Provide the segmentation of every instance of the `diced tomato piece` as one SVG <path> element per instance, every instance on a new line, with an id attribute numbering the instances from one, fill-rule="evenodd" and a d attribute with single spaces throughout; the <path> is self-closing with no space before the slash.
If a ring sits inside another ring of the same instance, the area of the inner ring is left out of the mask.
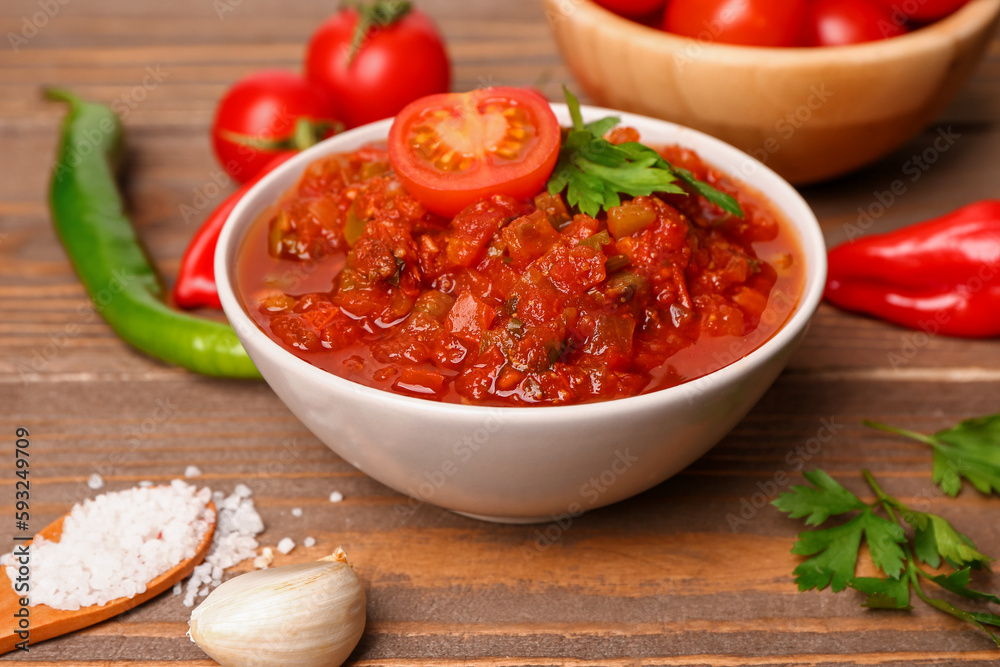
<path id="1" fill-rule="evenodd" d="M 455 336 L 465 341 L 478 342 L 482 337 L 483 332 L 489 328 L 496 315 L 496 310 L 470 293 L 466 291 L 458 298 L 445 319 L 445 328 Z"/>
<path id="2" fill-rule="evenodd" d="M 553 227 L 557 229 L 561 228 L 564 224 L 570 221 L 571 217 L 561 194 L 551 195 L 547 191 L 543 191 L 535 196 L 533 201 L 537 209 L 545 213 Z"/>
<path id="3" fill-rule="evenodd" d="M 418 297 L 414 304 L 413 311 L 425 313 L 438 321 L 442 321 L 454 303 L 455 301 L 454 297 L 437 290 L 425 290 Z"/>
<path id="4" fill-rule="evenodd" d="M 600 225 L 599 221 L 588 215 L 580 213 L 574 216 L 571 222 L 561 230 L 561 235 L 572 245 L 592 236 L 600 231 Z"/>
<path id="5" fill-rule="evenodd" d="M 515 304 L 515 313 L 522 322 L 529 325 L 539 325 L 553 320 L 562 312 L 565 295 L 556 288 L 540 269 L 532 265 L 522 276 L 511 292 L 510 296 L 511 302 Z"/>
<path id="6" fill-rule="evenodd" d="M 362 330 L 353 321 L 338 310 L 335 317 L 326 325 L 322 329 L 320 336 L 321 343 L 324 348 L 335 350 L 346 348 L 361 338 Z"/>
<path id="7" fill-rule="evenodd" d="M 605 265 L 606 257 L 603 253 L 588 246 L 579 246 L 568 248 L 560 244 L 551 248 L 537 263 L 538 268 L 545 272 L 554 285 L 566 294 L 580 295 L 604 280 L 606 276 Z"/>
<path id="8" fill-rule="evenodd" d="M 515 271 L 510 263 L 506 262 L 505 257 L 499 256 L 489 257 L 479 264 L 480 273 L 488 279 L 490 284 L 490 290 L 486 293 L 480 293 L 484 298 L 488 297 L 498 301 L 504 301 L 520 279 L 520 270 Z"/>
<path id="9" fill-rule="evenodd" d="M 288 346 L 305 351 L 313 351 L 320 348 L 320 341 L 315 331 L 301 320 L 299 316 L 292 314 L 283 314 L 271 319 L 270 326 L 272 333 Z"/>
<path id="10" fill-rule="evenodd" d="M 336 318 L 340 311 L 331 302 L 322 307 L 313 309 L 303 314 L 302 319 L 316 330 L 321 330 Z"/>
<path id="11" fill-rule="evenodd" d="M 416 312 L 399 328 L 390 336 L 372 343 L 372 352 L 376 360 L 385 363 L 398 363 L 402 362 L 419 363 L 426 361 L 431 358 L 432 348 L 443 330 L 441 324 L 426 312 Z"/>
<path id="12" fill-rule="evenodd" d="M 454 381 L 455 386 L 460 394 L 474 400 L 479 400 L 491 395 L 496 376 L 506 360 L 499 350 L 491 347 L 478 357 L 472 365 L 466 367 Z"/>
<path id="13" fill-rule="evenodd" d="M 739 308 L 730 304 L 722 295 L 703 295 L 695 298 L 696 309 L 701 317 L 701 329 L 707 336 L 743 336 L 744 314 Z"/>
<path id="14" fill-rule="evenodd" d="M 507 392 L 515 390 L 526 376 L 525 373 L 507 365 L 500 373 L 496 382 L 496 386 L 498 390 Z"/>
<path id="15" fill-rule="evenodd" d="M 394 255 L 389 247 L 383 242 L 369 238 L 361 238 L 348 255 L 347 267 L 356 272 L 367 281 L 372 283 L 388 279 L 398 274 L 399 266 Z"/>
<path id="16" fill-rule="evenodd" d="M 516 270 L 523 270 L 527 265 L 547 252 L 560 239 L 560 235 L 552 226 L 546 214 L 540 210 L 531 214 L 518 218 L 505 227 L 502 232 L 502 238 L 506 245 L 511 261 L 511 267 Z"/>
<path id="17" fill-rule="evenodd" d="M 443 374 L 435 370 L 410 367 L 404 367 L 399 370 L 399 376 L 392 385 L 393 389 L 402 392 L 420 396 L 425 398 L 443 394 L 445 387 L 446 379 Z"/>
<path id="18" fill-rule="evenodd" d="M 469 350 L 459 339 L 444 332 L 442 332 L 433 346 L 431 360 L 437 367 L 458 370 L 469 354 Z"/>
<path id="19" fill-rule="evenodd" d="M 440 276 L 445 270 L 445 261 L 443 239 L 435 235 L 425 234 L 420 237 L 418 252 L 419 261 L 421 272 L 429 282 Z"/>
<path id="20" fill-rule="evenodd" d="M 447 260 L 451 266 L 468 267 L 473 266 L 482 255 L 491 238 L 498 232 L 505 223 L 518 217 L 523 211 L 523 204 L 510 197 L 496 195 L 469 206 L 456 215 L 452 223 L 452 233 L 447 246 Z"/>
<path id="21" fill-rule="evenodd" d="M 595 362 L 613 370 L 627 370 L 631 363 L 633 352 L 633 336 L 636 326 L 635 320 L 631 317 L 614 315 L 598 311 L 581 318 L 577 323 L 577 330 L 586 337 L 581 351 L 590 358 L 587 363 Z"/>
<path id="22" fill-rule="evenodd" d="M 745 287 L 739 287 L 731 300 L 741 307 L 746 315 L 753 319 L 758 319 L 768 305 L 768 296 L 756 290 Z"/>

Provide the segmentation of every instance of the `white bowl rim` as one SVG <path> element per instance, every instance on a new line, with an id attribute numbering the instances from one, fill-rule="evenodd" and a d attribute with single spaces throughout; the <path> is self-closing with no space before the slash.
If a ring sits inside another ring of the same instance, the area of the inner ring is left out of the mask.
<path id="1" fill-rule="evenodd" d="M 393 119 L 389 118 L 364 125 L 331 137 L 307 149 L 280 165 L 251 188 L 231 211 L 221 231 L 214 259 L 216 282 L 224 311 L 239 337 L 249 336 L 264 347 L 271 346 L 297 372 L 336 391 L 363 396 L 398 408 L 419 409 L 441 414 L 457 413 L 466 418 L 485 418 L 499 411 L 507 418 L 548 420 L 581 418 L 620 417 L 625 413 L 654 408 L 657 403 L 667 403 L 685 395 L 706 393 L 712 384 L 734 379 L 766 360 L 770 351 L 790 345 L 806 329 L 822 298 L 826 279 L 826 254 L 824 238 L 815 214 L 795 188 L 764 164 L 723 141 L 691 128 L 660 119 L 589 105 L 581 105 L 581 113 L 585 117 L 621 116 L 623 126 L 635 119 L 660 125 L 670 132 L 690 134 L 717 150 L 734 153 L 754 167 L 755 178 L 774 180 L 786 191 L 792 203 L 809 214 L 805 220 L 787 220 L 787 225 L 797 237 L 806 263 L 805 284 L 793 311 L 776 333 L 745 356 L 717 370 L 678 385 L 634 396 L 566 405 L 502 406 L 439 402 L 395 393 L 354 382 L 313 365 L 287 350 L 262 331 L 236 295 L 226 259 L 228 252 L 238 254 L 246 232 L 235 238 L 235 229 L 258 194 L 291 170 L 300 175 L 316 158 L 338 151 L 329 149 L 333 143 L 344 144 L 347 151 L 377 139 L 367 138 L 354 143 L 356 137 L 378 132 L 385 138 Z M 566 104 L 550 103 L 557 116 L 568 117 Z M 744 182 L 743 178 L 710 163 L 729 177 Z M 778 208 L 785 218 L 791 218 L 784 209 Z M 757 189 L 753 182 L 747 181 L 749 187 Z"/>

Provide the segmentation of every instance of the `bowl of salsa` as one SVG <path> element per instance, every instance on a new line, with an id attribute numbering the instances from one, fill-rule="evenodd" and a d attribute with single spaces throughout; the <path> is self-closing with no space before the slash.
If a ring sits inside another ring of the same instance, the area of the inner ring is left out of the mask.
<path id="1" fill-rule="evenodd" d="M 359 470 L 410 497 L 395 506 L 404 519 L 426 502 L 492 521 L 544 521 L 620 501 L 663 481 L 701 456 L 741 419 L 780 373 L 818 305 L 825 276 L 825 246 L 814 214 L 792 187 L 753 158 L 707 135 L 671 123 L 597 108 L 540 104 L 525 97 L 495 102 L 478 93 L 476 121 L 457 128 L 445 111 L 433 109 L 364 126 L 324 141 L 279 167 L 246 195 L 224 226 L 215 261 L 222 306 L 263 377 L 296 416 L 322 441 Z M 492 154 L 478 155 L 471 141 L 490 146 Z"/>

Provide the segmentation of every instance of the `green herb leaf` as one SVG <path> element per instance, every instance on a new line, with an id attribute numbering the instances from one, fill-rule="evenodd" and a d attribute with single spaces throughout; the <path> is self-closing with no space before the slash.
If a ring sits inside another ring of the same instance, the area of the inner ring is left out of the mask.
<path id="1" fill-rule="evenodd" d="M 936 515 L 917 512 L 901 506 L 901 517 L 915 529 L 914 552 L 918 559 L 934 568 L 940 567 L 942 558 L 955 568 L 972 567 L 987 567 L 993 559 L 981 553 L 971 539 L 957 531 L 945 518 Z"/>
<path id="2" fill-rule="evenodd" d="M 799 565 L 794 571 L 799 590 L 822 589 L 829 585 L 834 592 L 843 591 L 854 577 L 859 547 L 864 534 L 874 564 L 891 577 L 897 578 L 904 568 L 904 551 L 899 545 L 905 541 L 905 534 L 901 526 L 874 514 L 870 508 L 866 506 L 860 514 L 845 524 L 832 528 L 801 533 L 791 552 L 795 554 L 814 556 Z"/>
<path id="3" fill-rule="evenodd" d="M 857 512 L 856 516 L 840 526 L 800 533 L 791 553 L 810 557 L 793 570 L 800 591 L 829 587 L 835 593 L 850 587 L 867 595 L 863 607 L 882 609 L 911 609 L 911 588 L 922 601 L 983 631 L 1000 647 L 1000 639 L 987 626 L 1000 627 L 1000 615 L 962 610 L 946 601 L 929 597 L 921 588 L 920 579 L 925 579 L 959 596 L 1000 604 L 1000 597 L 970 588 L 972 567 L 987 567 L 993 559 L 981 553 L 971 539 L 959 532 L 943 517 L 914 510 L 884 491 L 869 471 L 863 470 L 864 477 L 876 495 L 876 502 L 869 506 L 820 469 L 803 473 L 812 486 L 796 486 L 771 503 L 794 518 L 806 518 L 807 525 L 820 525 L 831 516 Z M 874 564 L 888 577 L 853 577 L 863 537 Z M 933 574 L 920 569 L 916 563 L 917 559 L 937 568 L 944 560 L 957 570 L 949 574 Z M 915 533 L 911 548 L 900 520 L 914 527 Z M 916 439 L 930 443 L 933 437 L 913 434 Z M 891 520 L 874 514 L 881 508 Z M 944 433 L 953 435 L 957 428 Z M 969 428 L 962 435 L 969 436 Z"/>
<path id="4" fill-rule="evenodd" d="M 864 509 L 866 505 L 859 499 L 822 470 L 819 469 L 802 473 L 813 486 L 795 486 L 788 492 L 782 494 L 771 503 L 780 510 L 789 513 L 791 518 L 807 517 L 806 524 L 815 526 L 823 523 L 829 516 L 842 514 L 854 510 Z"/>
<path id="5" fill-rule="evenodd" d="M 579 131 L 585 129 L 584 123 L 582 119 L 579 102 L 575 95 L 572 94 L 566 86 L 563 86 L 564 94 L 570 114 L 574 129 Z"/>
<path id="6" fill-rule="evenodd" d="M 910 581 L 907 576 L 899 579 L 862 577 L 853 579 L 847 584 L 852 588 L 869 595 L 862 607 L 881 609 L 900 609 L 907 610 L 912 609 L 910 602 Z"/>
<path id="7" fill-rule="evenodd" d="M 722 192 L 707 184 L 696 179 L 690 171 L 678 168 L 674 168 L 675 174 L 682 180 L 691 186 L 703 197 L 717 206 L 721 209 L 735 216 L 743 218 L 744 214 L 737 200 L 732 196 Z"/>
<path id="8" fill-rule="evenodd" d="M 680 180 L 692 187 L 697 193 L 729 213 L 741 217 L 743 213 L 737 201 L 732 197 L 697 179 L 688 171 L 674 167 L 654 150 L 637 142 L 628 142 L 616 147 L 603 136 L 620 122 L 620 118 L 608 117 L 584 124 L 578 100 L 565 86 L 564 91 L 573 126 L 565 135 L 556 165 L 547 185 L 548 192 L 553 195 L 566 191 L 567 202 L 586 214 L 596 218 L 602 211 L 621 204 L 621 195 L 644 196 L 659 192 L 677 194 L 688 194 L 676 181 Z"/>
<path id="9" fill-rule="evenodd" d="M 971 569 L 968 567 L 946 575 L 945 574 L 929 577 L 931 581 L 951 592 L 964 597 L 972 599 L 980 599 L 987 600 L 996 604 L 1000 604 L 1000 597 L 993 594 L 982 592 L 969 588 L 971 580 Z"/>
<path id="10" fill-rule="evenodd" d="M 617 117 L 606 117 L 584 125 L 584 129 L 593 136 L 603 138 L 606 133 L 621 123 L 621 119 Z"/>
<path id="11" fill-rule="evenodd" d="M 933 479 L 947 495 L 954 497 L 960 490 L 963 477 L 983 494 L 1000 493 L 1000 413 L 988 416 L 964 421 L 953 428 L 944 430 L 930 436 L 869 421 L 864 422 L 869 426 L 910 438 L 931 446 L 934 450 L 933 467 Z"/>

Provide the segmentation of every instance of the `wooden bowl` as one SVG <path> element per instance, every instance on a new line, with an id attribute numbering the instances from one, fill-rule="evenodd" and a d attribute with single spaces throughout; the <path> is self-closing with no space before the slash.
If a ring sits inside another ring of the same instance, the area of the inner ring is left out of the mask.
<path id="1" fill-rule="evenodd" d="M 548 18 L 564 60 L 587 94 L 599 105 L 662 118 L 706 132 L 748 152 L 793 183 L 804 184 L 841 175 L 884 156 L 920 132 L 953 99 L 984 53 L 1000 18 L 1000 0 L 973 0 L 950 16 L 934 24 L 899 37 L 859 45 L 818 48 L 764 48 L 714 44 L 707 29 L 704 40 L 680 37 L 620 17 L 588 0 L 546 0 Z"/>

